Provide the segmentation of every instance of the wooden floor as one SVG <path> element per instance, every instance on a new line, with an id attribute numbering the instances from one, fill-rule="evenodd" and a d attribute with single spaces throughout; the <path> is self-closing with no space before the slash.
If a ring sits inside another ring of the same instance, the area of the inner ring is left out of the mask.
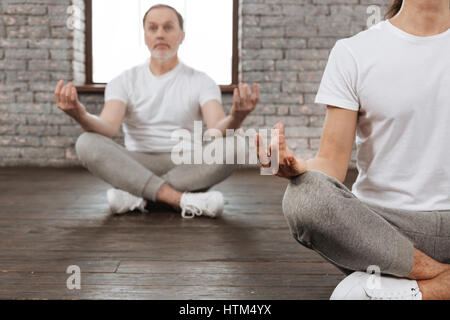
<path id="1" fill-rule="evenodd" d="M 298 244 L 291 236 L 281 210 L 281 200 L 288 180 L 267 176 L 260 176 L 259 171 L 248 169 L 235 172 L 231 178 L 213 188 L 223 192 L 227 201 L 223 217 L 217 220 L 203 217 L 186 220 L 176 213 L 164 211 L 142 214 L 110 215 L 105 194 L 109 186 L 83 169 L 64 169 L 2 168 L 0 172 L 0 299 L 328 299 L 333 289 L 344 276 L 339 270 L 324 261 L 320 256 Z M 81 270 L 81 290 L 69 290 L 66 286 L 67 275 L 66 270 L 69 265 L 78 265 Z M 349 172 L 347 186 L 354 178 L 354 172 Z"/>

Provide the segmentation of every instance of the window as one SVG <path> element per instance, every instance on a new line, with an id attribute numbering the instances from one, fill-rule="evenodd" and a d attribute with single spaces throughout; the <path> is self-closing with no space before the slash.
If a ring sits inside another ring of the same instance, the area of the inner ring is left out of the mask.
<path id="1" fill-rule="evenodd" d="M 143 62 L 151 56 L 144 42 L 144 30 L 142 24 L 142 20 L 145 13 L 152 5 L 160 3 L 172 6 L 181 13 L 185 21 L 184 27 L 186 34 L 185 39 L 179 50 L 179 58 L 188 65 L 206 73 L 214 79 L 221 87 L 223 91 L 230 91 L 232 86 L 237 83 L 238 67 L 237 54 L 238 0 L 223 0 L 219 1 L 203 0 L 135 0 L 131 1 L 119 0 L 86 0 L 86 86 L 80 87 L 81 91 L 103 91 L 105 84 L 125 70 Z"/>

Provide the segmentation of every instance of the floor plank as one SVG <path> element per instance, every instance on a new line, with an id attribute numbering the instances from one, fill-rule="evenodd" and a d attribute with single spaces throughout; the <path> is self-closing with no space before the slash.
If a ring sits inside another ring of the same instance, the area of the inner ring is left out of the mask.
<path id="1" fill-rule="evenodd" d="M 182 219 L 178 213 L 162 209 L 142 214 L 110 215 L 105 194 L 109 186 L 82 168 L 62 169 L 40 168 L 0 168 L 0 299 L 327 299 L 336 285 L 344 276 L 339 270 L 324 261 L 318 254 L 299 245 L 291 236 L 281 209 L 281 201 L 288 181 L 277 177 L 261 176 L 257 170 L 247 169 L 236 172 L 232 177 L 213 188 L 222 192 L 226 199 L 224 215 L 219 219 L 199 218 L 188 220 Z M 81 270 L 82 290 L 70 290 L 66 288 L 68 265 L 78 265 Z M 356 171 L 349 171 L 346 183 L 349 188 L 356 177 Z"/>

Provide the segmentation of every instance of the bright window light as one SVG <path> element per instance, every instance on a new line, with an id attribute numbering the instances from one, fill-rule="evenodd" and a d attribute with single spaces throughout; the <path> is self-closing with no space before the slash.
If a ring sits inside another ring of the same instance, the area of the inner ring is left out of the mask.
<path id="1" fill-rule="evenodd" d="M 93 66 L 93 83 L 106 83 L 127 69 L 144 62 L 150 57 L 150 52 L 145 44 L 142 20 L 145 13 L 152 5 L 160 3 L 170 5 L 179 11 L 185 20 L 185 39 L 179 50 L 179 58 L 186 64 L 196 69 L 206 73 L 215 80 L 217 84 L 224 85 L 231 84 L 232 80 L 233 0 L 189 0 L 173 0 L 169 1 L 153 0 L 92 0 L 92 44 Z"/>

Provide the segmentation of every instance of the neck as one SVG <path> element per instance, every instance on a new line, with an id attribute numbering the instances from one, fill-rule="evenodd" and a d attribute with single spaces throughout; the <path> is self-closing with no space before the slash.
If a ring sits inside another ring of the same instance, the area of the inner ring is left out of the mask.
<path id="1" fill-rule="evenodd" d="M 391 23 L 409 33 L 418 36 L 432 36 L 447 31 L 450 27 L 450 0 L 404 0 L 403 8 L 399 14 L 390 20 Z"/>
<path id="2" fill-rule="evenodd" d="M 178 64 L 179 60 L 177 55 L 175 55 L 175 56 L 166 61 L 164 61 L 158 60 L 152 57 L 150 59 L 150 69 L 152 73 L 156 76 L 159 76 L 169 72 L 175 68 Z"/>

